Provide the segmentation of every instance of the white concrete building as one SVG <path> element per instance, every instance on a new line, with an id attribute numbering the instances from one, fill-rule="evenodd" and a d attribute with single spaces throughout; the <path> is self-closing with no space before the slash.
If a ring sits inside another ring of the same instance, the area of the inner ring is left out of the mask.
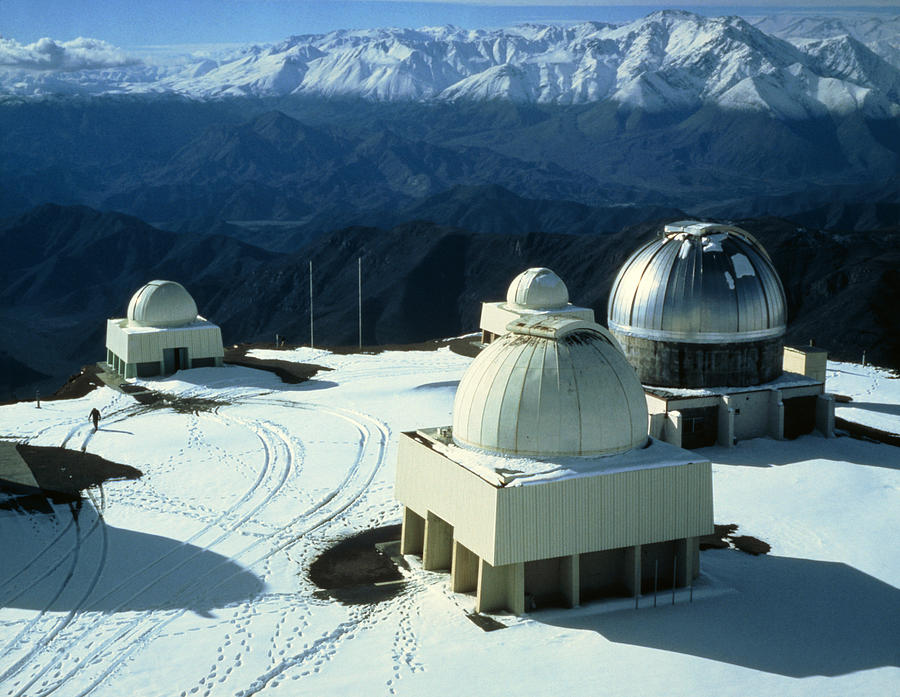
<path id="1" fill-rule="evenodd" d="M 699 537 L 713 532 L 711 464 L 707 459 L 647 436 L 647 407 L 638 378 L 609 332 L 594 323 L 568 317 L 540 316 L 518 319 L 473 361 L 460 383 L 453 406 L 453 426 L 405 433 L 400 436 L 395 494 L 404 507 L 401 552 L 422 555 L 424 569 L 450 569 L 453 591 L 476 593 L 476 611 L 509 610 L 518 614 L 531 608 L 557 604 L 573 606 L 593 597 L 613 595 L 632 596 L 658 588 L 688 585 L 699 572 Z"/>
<path id="2" fill-rule="evenodd" d="M 572 305 L 569 301 L 569 293 L 565 284 L 556 273 L 546 267 L 533 267 L 524 271 L 514 278 L 508 289 L 506 302 L 483 302 L 480 323 L 483 343 L 489 343 L 506 332 L 506 328 L 509 323 L 522 318 L 538 316 L 557 315 L 594 322 L 594 313 L 592 309 Z"/>
<path id="3" fill-rule="evenodd" d="M 174 281 L 156 280 L 150 282 L 137 291 L 130 300 L 126 318 L 108 319 L 106 337 L 107 363 L 114 371 L 126 378 L 171 374 L 181 369 L 222 365 L 224 354 L 220 328 L 198 315 L 196 303 L 183 286 Z"/>

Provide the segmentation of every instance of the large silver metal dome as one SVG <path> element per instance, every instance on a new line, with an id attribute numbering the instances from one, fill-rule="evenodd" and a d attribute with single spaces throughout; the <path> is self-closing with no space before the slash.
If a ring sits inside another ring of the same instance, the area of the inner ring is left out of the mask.
<path id="1" fill-rule="evenodd" d="M 747 232 L 737 227 L 683 220 L 666 226 L 659 237 L 643 245 L 624 263 L 612 287 L 608 307 L 608 325 L 645 384 L 686 387 L 752 385 L 774 379 L 781 371 L 781 348 L 786 326 L 786 299 L 781 281 L 764 247 Z"/>
<path id="2" fill-rule="evenodd" d="M 600 325 L 582 320 L 551 315 L 523 318 L 510 323 L 507 328 L 509 332 L 492 343 L 476 357 L 460 381 L 453 408 L 453 436 L 457 444 L 500 454 L 520 456 L 581 456 L 619 453 L 645 445 L 648 435 L 647 405 L 640 382 L 614 339 Z"/>
<path id="3" fill-rule="evenodd" d="M 613 284 L 608 307 L 609 328 L 620 333 L 652 339 L 708 343 L 729 343 L 783 336 L 786 323 L 786 299 L 780 279 L 763 247 L 748 233 L 736 227 L 690 222 L 666 225 L 662 236 L 645 244 L 626 261 Z"/>

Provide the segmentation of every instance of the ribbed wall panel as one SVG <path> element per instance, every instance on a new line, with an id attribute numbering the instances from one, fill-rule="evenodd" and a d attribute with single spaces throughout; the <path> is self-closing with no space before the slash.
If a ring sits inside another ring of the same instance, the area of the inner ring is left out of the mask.
<path id="1" fill-rule="evenodd" d="M 468 470 L 455 463 L 416 440 L 410 434 L 404 433 L 399 437 L 395 487 L 395 498 L 425 519 L 430 511 L 454 527 L 454 539 L 479 556 L 495 566 L 495 531 L 498 489 Z"/>
<path id="2" fill-rule="evenodd" d="M 531 334 L 519 327 L 496 340 L 475 359 L 460 381 L 453 408 L 453 437 L 460 444 L 498 453 L 541 456 L 615 453 L 644 445 L 647 435 L 646 401 L 639 380 L 618 345 L 603 328 L 560 318 L 539 318 L 533 323 L 540 328 Z M 579 326 L 560 337 L 552 332 L 575 324 Z"/>
<path id="3" fill-rule="evenodd" d="M 513 563 L 709 534 L 713 529 L 711 466 L 707 461 L 684 465 L 644 469 L 498 490 L 496 538 L 496 564 Z"/>

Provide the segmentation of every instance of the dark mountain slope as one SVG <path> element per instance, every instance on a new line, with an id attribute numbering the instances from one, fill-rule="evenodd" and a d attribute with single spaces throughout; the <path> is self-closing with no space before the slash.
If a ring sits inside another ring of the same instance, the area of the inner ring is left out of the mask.
<path id="1" fill-rule="evenodd" d="M 189 287 L 203 313 L 211 300 L 228 281 L 255 273 L 273 258 L 272 254 L 225 236 L 180 235 L 154 228 L 135 218 L 86 208 L 45 205 L 15 219 L 0 222 L 0 246 L 11 253 L 0 256 L 0 343 L 12 358 L 40 372 L 63 377 L 85 362 L 102 358 L 106 317 L 123 316 L 130 296 L 139 286 L 156 277 L 177 280 Z"/>
<path id="2" fill-rule="evenodd" d="M 333 134 L 330 128 L 311 127 L 278 111 L 260 115 L 244 125 L 215 127 L 189 143 L 163 165 L 120 178 L 104 206 L 126 210 L 147 219 L 172 221 L 209 214 L 225 219 L 298 219 L 326 209 L 344 216 L 333 220 L 333 225 L 346 224 L 353 213 L 404 204 L 463 182 L 474 184 L 500 183 L 524 194 L 595 199 L 601 196 L 595 182 L 553 164 L 535 165 L 484 148 L 443 146 L 404 138 L 389 130 L 367 132 L 362 138 Z"/>
<path id="3" fill-rule="evenodd" d="M 369 344 L 415 342 L 477 330 L 481 301 L 503 299 L 509 281 L 526 266 L 546 265 L 565 279 L 574 302 L 592 307 L 603 323 L 608 292 L 619 266 L 642 241 L 657 233 L 661 221 L 645 223 L 605 235 L 487 234 L 423 222 L 406 223 L 387 230 L 368 227 L 349 228 L 322 236 L 294 255 L 269 253 L 226 236 L 169 233 L 130 217 L 75 207 L 44 206 L 19 218 L 0 223 L 0 243 L 9 248 L 27 239 L 31 252 L 0 258 L 0 343 L 7 355 L 4 360 L 21 395 L 29 392 L 28 370 L 53 376 L 58 382 L 81 364 L 102 358 L 106 317 L 121 316 L 133 291 L 151 278 L 169 278 L 186 284 L 203 314 L 222 326 L 225 342 L 268 340 L 277 332 L 295 344 L 309 342 L 309 260 L 313 262 L 316 344 L 353 346 L 357 340 L 357 258 L 363 263 L 363 342 Z M 838 357 L 858 360 L 865 350 L 869 361 L 900 368 L 900 229 L 841 236 L 803 228 L 779 219 L 737 221 L 766 245 L 786 286 L 790 317 L 788 341 L 805 344 L 812 339 Z"/>

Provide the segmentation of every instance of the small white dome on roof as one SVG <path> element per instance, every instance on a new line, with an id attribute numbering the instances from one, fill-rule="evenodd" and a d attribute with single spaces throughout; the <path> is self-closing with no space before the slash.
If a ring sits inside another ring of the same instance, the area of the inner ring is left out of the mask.
<path id="1" fill-rule="evenodd" d="M 453 436 L 458 445 L 503 454 L 526 456 L 573 456 L 615 454 L 645 445 L 648 435 L 647 408 L 643 390 L 635 372 L 616 342 L 603 327 L 592 322 L 556 316 L 537 316 L 511 322 L 506 329 L 510 332 L 489 345 L 470 365 L 459 384 L 453 408 Z"/>
<path id="2" fill-rule="evenodd" d="M 546 267 L 534 267 L 526 270 L 518 275 L 510 284 L 507 294 L 507 304 L 519 308 L 535 310 L 547 310 L 563 308 L 569 303 L 569 295 L 566 285 L 556 273 Z"/>
<path id="3" fill-rule="evenodd" d="M 178 282 L 163 280 L 155 280 L 146 284 L 133 295 L 128 305 L 127 316 L 130 325 L 138 326 L 163 327 L 181 326 L 195 322 L 198 314 L 196 303 L 186 289 Z"/>

